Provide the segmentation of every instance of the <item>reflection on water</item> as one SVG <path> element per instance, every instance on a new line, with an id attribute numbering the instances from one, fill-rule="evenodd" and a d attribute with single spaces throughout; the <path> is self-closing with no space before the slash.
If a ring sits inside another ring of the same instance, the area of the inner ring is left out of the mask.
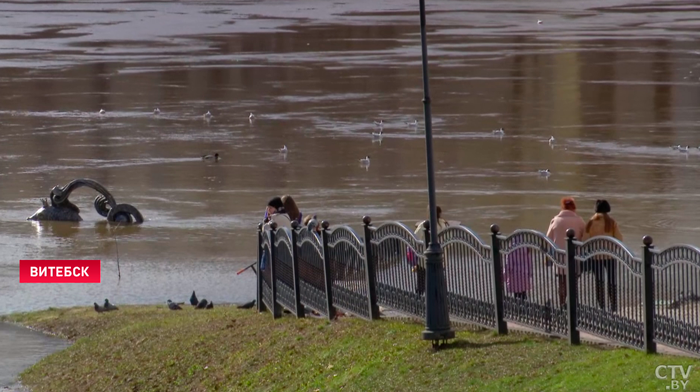
<path id="1" fill-rule="evenodd" d="M 49 239 L 54 238 L 68 239 L 75 236 L 80 231 L 79 223 L 75 222 L 39 222 L 33 221 L 29 223 L 35 228 L 37 237 L 49 237 Z"/>
<path id="2" fill-rule="evenodd" d="M 57 306 L 86 305 L 106 297 L 118 304 L 158 302 L 185 297 L 193 288 L 218 302 L 244 301 L 253 296 L 253 275 L 234 272 L 255 259 L 255 226 L 270 196 L 291 193 L 304 213 L 315 213 L 334 224 L 360 225 L 362 215 L 411 222 L 425 218 L 426 192 L 419 37 L 415 4 L 402 1 L 329 3 L 309 1 L 299 3 L 242 3 L 229 7 L 200 3 L 85 3 L 37 4 L 0 3 L 6 23 L 0 30 L 0 65 L 4 70 L 0 82 L 0 249 L 0 313 Z M 659 246 L 680 242 L 700 243 L 700 227 L 686 207 L 700 196 L 698 147 L 700 55 L 691 2 L 651 3 L 549 1 L 431 2 L 428 13 L 438 199 L 448 219 L 458 220 L 485 235 L 491 223 L 498 223 L 504 232 L 523 227 L 545 230 L 563 195 L 574 195 L 584 218 L 592 214 L 594 199 L 608 198 L 629 247 L 637 250 L 644 234 L 652 235 Z M 147 220 L 140 228 L 110 227 L 92 208 L 93 192 L 79 189 L 70 199 L 81 208 L 84 222 L 39 224 L 24 221 L 53 187 L 84 176 L 104 184 L 118 200 L 135 205 Z M 18 285 L 19 259 L 77 259 L 102 259 L 101 285 Z M 384 122 L 381 142 L 371 135 L 378 119 Z M 203 162 L 200 156 L 219 152 L 220 162 Z M 669 147 L 679 144 L 694 147 L 685 155 Z M 365 155 L 371 156 L 371 167 L 357 163 Z M 542 179 L 537 170 L 549 168 L 552 175 Z M 503 127 L 506 133 L 501 138 L 490 131 Z M 208 110 L 214 115 L 209 122 L 201 118 Z M 123 278 L 116 276 L 118 257 Z M 419 127 L 405 125 L 418 119 Z M 288 154 L 278 153 L 287 144 Z"/>

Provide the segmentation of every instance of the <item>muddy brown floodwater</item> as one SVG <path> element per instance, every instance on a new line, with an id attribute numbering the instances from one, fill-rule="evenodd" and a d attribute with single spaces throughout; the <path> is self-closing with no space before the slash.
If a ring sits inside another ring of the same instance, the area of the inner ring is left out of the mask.
<path id="1" fill-rule="evenodd" d="M 361 216 L 412 223 L 425 217 L 427 202 L 417 1 L 325 1 L 321 0 L 242 2 L 0 2 L 0 314 L 59 306 L 88 305 L 108 298 L 114 303 L 164 303 L 166 299 L 185 300 L 192 290 L 216 302 L 244 301 L 254 297 L 254 275 L 234 273 L 255 258 L 255 228 L 267 200 L 274 195 L 293 194 L 304 213 L 315 213 L 334 224 L 360 224 Z M 434 118 L 438 201 L 449 219 L 462 222 L 485 236 L 491 223 L 498 223 L 505 233 L 521 227 L 545 231 L 562 195 L 575 195 L 585 219 L 590 215 L 595 198 L 609 198 L 628 245 L 638 252 L 643 234 L 653 235 L 656 244 L 700 243 L 700 228 L 692 206 L 700 196 L 700 133 L 700 83 L 699 6 L 690 1 L 441 1 L 428 1 L 429 49 Z M 36 224 L 26 221 L 53 187 L 81 177 L 99 180 L 119 201 L 136 205 L 148 220 L 140 227 L 110 231 L 92 207 L 93 191 L 80 189 L 71 198 L 82 209 L 83 223 Z M 19 259 L 102 259 L 102 283 L 90 285 L 18 284 Z M 382 143 L 374 142 L 370 134 L 378 118 L 386 122 Z M 217 163 L 204 163 L 199 156 L 219 152 L 223 159 Z M 117 238 L 122 278 L 117 279 L 115 234 Z M 691 145 L 688 155 L 670 149 L 670 145 Z M 367 171 L 357 163 L 367 154 L 373 159 Z M 551 169 L 550 178 L 540 178 L 537 169 Z M 495 137 L 490 131 L 504 127 L 505 137 Z M 277 152 L 285 143 L 290 150 L 286 158 Z M 201 118 L 207 110 L 215 117 L 208 123 Z M 251 111 L 259 118 L 252 125 L 247 118 Z M 418 119 L 417 130 L 404 124 Z"/>

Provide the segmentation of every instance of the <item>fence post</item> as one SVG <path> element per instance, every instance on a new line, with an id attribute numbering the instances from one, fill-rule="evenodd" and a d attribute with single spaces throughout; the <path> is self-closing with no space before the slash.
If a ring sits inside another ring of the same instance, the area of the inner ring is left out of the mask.
<path id="1" fill-rule="evenodd" d="M 490 228 L 492 235 L 492 247 L 493 281 L 494 298 L 495 304 L 496 330 L 498 334 L 507 334 L 508 332 L 507 324 L 504 319 L 503 281 L 503 274 L 500 250 L 500 241 L 498 238 L 500 231 L 499 225 L 493 224 Z"/>
<path id="2" fill-rule="evenodd" d="M 643 254 L 643 281 L 644 299 L 643 303 L 644 307 L 644 348 L 647 353 L 656 353 L 657 349 L 654 339 L 654 323 L 655 303 L 653 271 L 652 269 L 653 257 L 652 251 L 653 247 L 653 239 L 649 236 L 643 236 L 644 249 Z"/>
<path id="3" fill-rule="evenodd" d="M 329 320 L 335 319 L 336 311 L 333 305 L 332 284 L 332 278 L 331 261 L 330 252 L 328 247 L 329 237 L 328 229 L 330 225 L 327 221 L 323 220 L 321 225 L 323 230 L 322 231 L 323 248 L 324 258 L 324 269 L 325 287 L 327 299 L 327 312 Z"/>
<path id="4" fill-rule="evenodd" d="M 575 250 L 575 246 L 574 242 L 575 238 L 575 231 L 570 228 L 566 230 L 567 242 L 567 247 L 566 251 L 567 257 L 567 299 L 568 321 L 568 334 L 570 345 L 580 345 L 580 333 L 577 328 L 578 322 L 577 308 L 578 300 L 578 279 L 577 270 L 578 272 Z"/>
<path id="5" fill-rule="evenodd" d="M 376 286 L 376 265 L 371 243 L 372 232 L 370 228 L 371 224 L 371 217 L 367 216 L 363 216 L 364 229 L 365 251 L 365 265 L 367 286 L 368 290 L 370 318 L 374 320 L 381 318 L 377 301 Z"/>
<path id="6" fill-rule="evenodd" d="M 257 270 L 256 279 L 257 283 L 256 298 L 257 308 L 258 312 L 264 312 L 266 309 L 263 299 L 262 289 L 263 285 L 263 272 L 261 268 L 263 253 L 262 245 L 263 241 L 262 242 L 263 235 L 267 235 L 263 229 L 264 225 L 260 222 L 258 225 L 258 253 L 257 257 L 258 261 L 256 266 Z"/>
<path id="7" fill-rule="evenodd" d="M 301 302 L 299 269 L 297 242 L 299 228 L 299 224 L 296 220 L 292 222 L 292 252 L 292 260 L 293 286 L 295 298 L 296 317 L 301 318 L 305 317 L 304 307 L 302 306 Z"/>
<path id="8" fill-rule="evenodd" d="M 277 286 L 275 270 L 274 266 L 276 257 L 275 240 L 276 235 L 277 223 L 273 221 L 270 225 L 271 229 L 269 233 L 270 233 L 270 260 L 268 260 L 268 266 L 270 269 L 271 280 L 272 298 L 272 308 L 273 319 L 281 317 L 281 311 L 280 307 L 277 303 Z"/>

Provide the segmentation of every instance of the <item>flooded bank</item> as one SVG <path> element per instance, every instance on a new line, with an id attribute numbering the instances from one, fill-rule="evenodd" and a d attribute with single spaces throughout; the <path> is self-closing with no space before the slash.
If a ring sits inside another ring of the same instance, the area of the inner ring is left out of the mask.
<path id="1" fill-rule="evenodd" d="M 167 298 L 183 302 L 193 290 L 217 302 L 242 302 L 254 297 L 254 275 L 234 273 L 255 259 L 255 228 L 266 202 L 273 195 L 292 194 L 304 214 L 314 213 L 334 224 L 360 225 L 363 214 L 377 222 L 394 218 L 410 223 L 424 218 L 427 203 L 417 5 L 408 1 L 331 3 L 321 1 L 269 2 L 252 3 L 58 3 L 24 4 L 0 2 L 4 22 L 0 32 L 0 238 L 0 314 L 59 306 L 86 305 L 109 298 L 114 303 L 164 303 Z M 699 105 L 700 61 L 692 2 L 558 1 L 531 2 L 505 1 L 439 1 L 428 4 L 430 70 L 434 117 L 438 202 L 449 220 L 459 221 L 483 235 L 494 222 L 506 233 L 519 227 L 545 231 L 564 194 L 577 197 L 580 214 L 587 219 L 597 198 L 608 198 L 629 248 L 639 249 L 642 235 L 651 235 L 659 246 L 681 243 L 700 244 L 700 227 L 687 208 L 700 194 L 696 178 L 700 169 Z M 31 223 L 26 221 L 54 185 L 63 185 L 75 178 L 91 178 L 105 185 L 116 198 L 137 206 L 147 220 L 141 227 L 109 229 L 92 207 L 93 191 L 79 189 L 70 199 L 82 209 L 81 223 Z M 93 285 L 18 284 L 19 259 L 102 259 L 102 283 Z M 370 136 L 380 118 L 385 124 L 381 143 Z M 220 162 L 203 162 L 200 156 L 219 152 Z M 670 149 L 670 145 L 691 145 L 687 154 Z M 360 167 L 358 158 L 372 156 L 370 168 Z M 539 169 L 551 169 L 550 178 L 538 176 Z M 504 137 L 494 136 L 491 130 L 504 127 Z M 209 122 L 201 117 L 208 110 L 214 115 Z M 404 124 L 418 119 L 417 128 Z M 277 152 L 285 144 L 289 154 Z"/>
<path id="2" fill-rule="evenodd" d="M 0 391 L 3 387 L 11 390 L 18 389 L 20 386 L 16 383 L 16 379 L 20 372 L 34 364 L 44 357 L 52 353 L 70 346 L 68 342 L 62 339 L 48 336 L 39 332 L 30 330 L 26 328 L 6 323 L 0 322 L 0 351 L 2 354 L 0 357 Z"/>

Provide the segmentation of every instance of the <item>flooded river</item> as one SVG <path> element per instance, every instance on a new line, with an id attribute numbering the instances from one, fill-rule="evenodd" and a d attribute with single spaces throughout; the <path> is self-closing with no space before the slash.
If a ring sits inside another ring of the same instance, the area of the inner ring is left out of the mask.
<path id="1" fill-rule="evenodd" d="M 255 258 L 255 228 L 268 198 L 291 193 L 304 213 L 315 213 L 334 224 L 360 224 L 363 215 L 412 223 L 425 217 L 427 203 L 417 2 L 400 0 L 336 2 L 307 0 L 247 2 L 0 2 L 0 314 L 59 306 L 88 305 L 108 298 L 115 304 L 184 301 L 192 290 L 215 302 L 245 301 L 255 296 L 253 273 L 234 274 Z M 505 233 L 521 227 L 545 231 L 562 195 L 575 195 L 584 219 L 591 215 L 595 199 L 606 197 L 631 249 L 639 250 L 642 235 L 651 234 L 659 245 L 700 242 L 700 226 L 690 207 L 700 196 L 700 133 L 700 57 L 698 7 L 692 1 L 428 1 L 429 47 L 435 138 L 438 201 L 448 219 L 459 221 L 485 235 L 490 224 L 497 222 Z M 147 219 L 141 227 L 110 229 L 92 207 L 93 190 L 79 189 L 70 199 L 81 208 L 84 222 L 39 224 L 26 221 L 54 185 L 63 185 L 75 178 L 91 178 L 105 185 L 120 203 L 134 204 Z M 102 284 L 89 285 L 18 284 L 19 259 L 102 259 Z M 383 142 L 372 140 L 373 120 L 385 121 Z M 217 152 L 223 157 L 218 163 L 203 162 L 200 156 Z M 670 145 L 691 145 L 688 155 L 671 149 Z M 370 168 L 360 167 L 358 158 L 371 155 Z M 551 169 L 550 178 L 540 178 L 538 169 Z M 503 127 L 505 136 L 495 137 L 491 131 Z M 277 152 L 284 144 L 290 149 L 286 157 Z M 208 123 L 201 116 L 209 110 L 214 116 Z M 418 119 L 417 130 L 404 124 Z M 122 277 L 117 279 L 117 257 Z"/>

